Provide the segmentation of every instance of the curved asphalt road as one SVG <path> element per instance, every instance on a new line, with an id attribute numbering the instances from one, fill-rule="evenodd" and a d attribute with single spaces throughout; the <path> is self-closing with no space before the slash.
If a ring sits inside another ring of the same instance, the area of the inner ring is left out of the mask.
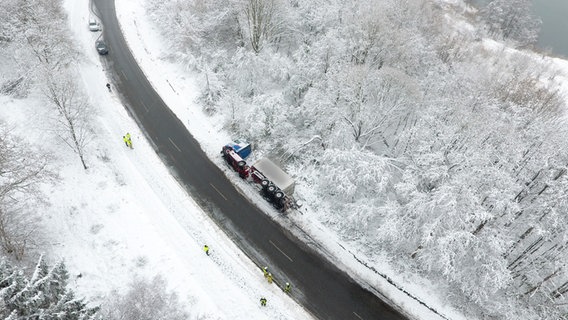
<path id="1" fill-rule="evenodd" d="M 188 132 L 182 123 L 165 104 L 152 87 L 130 53 L 119 27 L 115 11 L 114 0 L 94 0 L 104 26 L 104 38 L 109 47 L 109 55 L 103 58 L 111 70 L 115 88 L 121 93 L 123 102 L 151 142 L 164 162 L 169 166 L 172 172 L 202 207 L 258 266 L 268 265 L 278 285 L 282 286 L 283 282 L 289 281 L 293 287 L 291 295 L 317 318 L 345 320 L 378 319 L 385 320 L 406 319 L 375 295 L 363 288 L 350 277 L 308 246 L 280 227 L 239 193 L 218 167 L 208 160 L 197 142 Z"/>

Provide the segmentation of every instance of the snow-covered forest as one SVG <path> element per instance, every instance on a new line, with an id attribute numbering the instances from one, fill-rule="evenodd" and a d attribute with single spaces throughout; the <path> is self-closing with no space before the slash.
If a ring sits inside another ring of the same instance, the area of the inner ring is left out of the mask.
<path id="1" fill-rule="evenodd" d="M 568 284 L 566 265 L 568 163 L 564 97 L 553 87 L 554 73 L 539 56 L 526 51 L 536 39 L 539 21 L 530 16 L 530 1 L 492 1 L 475 8 L 459 1 L 401 0 L 322 0 L 164 1 L 146 0 L 147 11 L 170 44 L 168 59 L 202 74 L 200 102 L 208 113 L 223 116 L 226 130 L 252 141 L 257 151 L 278 153 L 287 170 L 298 180 L 297 198 L 319 199 L 317 206 L 306 203 L 316 218 L 371 261 L 386 257 L 402 273 L 419 274 L 437 284 L 441 296 L 471 317 L 486 319 L 564 319 Z"/>

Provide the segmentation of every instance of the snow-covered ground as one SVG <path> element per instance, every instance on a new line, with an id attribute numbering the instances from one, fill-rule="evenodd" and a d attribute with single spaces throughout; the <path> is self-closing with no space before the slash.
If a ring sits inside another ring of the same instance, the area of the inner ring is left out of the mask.
<path id="1" fill-rule="evenodd" d="M 61 181 L 48 195 L 51 205 L 43 210 L 45 219 L 49 224 L 52 259 L 64 258 L 72 275 L 82 274 L 74 280 L 77 293 L 95 303 L 101 302 L 112 289 L 125 290 L 134 275 L 150 277 L 161 274 L 195 318 L 214 319 L 310 319 L 310 315 L 277 287 L 266 282 L 261 272 L 217 227 L 186 193 L 165 167 L 116 96 L 103 86 L 108 82 L 101 59 L 94 49 L 94 42 L 100 33 L 90 33 L 86 25 L 90 15 L 88 0 L 64 0 L 69 16 L 69 25 L 83 53 L 80 69 L 84 86 L 96 111 L 96 135 L 87 152 L 88 171 L 83 170 L 78 158 L 71 150 L 46 138 L 42 116 L 37 114 L 40 98 L 35 96 L 21 101 L 0 95 L 0 117 L 14 126 L 15 131 L 39 143 L 59 156 L 58 162 Z M 180 66 L 160 59 L 165 56 L 159 35 L 145 15 L 144 8 L 136 0 L 116 0 L 119 19 L 130 47 L 149 79 L 165 101 L 185 124 L 213 160 L 219 163 L 218 150 L 229 138 L 217 119 L 206 116 L 194 102 L 198 93 L 197 76 Z M 274 219 L 287 226 L 298 226 L 296 233 L 305 232 L 322 244 L 322 250 L 341 261 L 341 267 L 362 279 L 419 319 L 441 319 L 416 300 L 392 286 L 379 272 L 450 319 L 464 319 L 459 313 L 445 306 L 444 299 L 428 289 L 432 287 L 419 278 L 404 278 L 390 269 L 387 263 L 372 262 L 382 267 L 375 272 L 356 259 L 356 249 L 347 249 L 322 226 L 309 219 L 310 212 L 291 213 L 286 219 L 267 209 Z M 121 138 L 127 131 L 133 135 L 134 150 L 126 149 Z M 565 84 L 568 72 L 562 72 L 554 79 Z M 264 308 L 258 303 L 261 296 L 268 298 L 268 306 Z M 202 249 L 204 244 L 211 246 L 211 256 L 206 256 Z M 247 194 L 254 198 L 254 193 L 235 178 Z M 554 60 L 561 65 L 568 71 L 568 61 Z"/>

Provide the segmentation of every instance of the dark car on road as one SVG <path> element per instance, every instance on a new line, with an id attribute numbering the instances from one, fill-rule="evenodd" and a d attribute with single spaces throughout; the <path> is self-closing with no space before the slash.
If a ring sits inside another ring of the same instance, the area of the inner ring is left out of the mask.
<path id="1" fill-rule="evenodd" d="M 97 40 L 95 44 L 97 51 L 100 55 L 104 55 L 108 54 L 108 48 L 104 41 L 102 40 Z"/>

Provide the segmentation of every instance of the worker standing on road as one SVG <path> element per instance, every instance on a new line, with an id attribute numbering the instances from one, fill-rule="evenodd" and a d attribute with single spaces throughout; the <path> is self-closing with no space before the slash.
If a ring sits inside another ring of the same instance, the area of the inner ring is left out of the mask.
<path id="1" fill-rule="evenodd" d="M 268 273 L 267 280 L 269 284 L 270 282 L 270 285 L 273 281 L 272 274 L 270 273 Z"/>
<path id="2" fill-rule="evenodd" d="M 106 86 L 109 91 L 110 93 L 111 91 L 111 86 L 108 82 L 106 85 Z"/>
<path id="3" fill-rule="evenodd" d="M 267 299 L 263 297 L 261 298 L 260 299 L 261 306 L 266 306 L 267 300 Z"/>
<path id="4" fill-rule="evenodd" d="M 286 293 L 289 293 L 291 289 L 291 287 L 290 283 L 286 282 L 284 290 Z"/>
<path id="5" fill-rule="evenodd" d="M 268 272 L 268 268 L 266 265 L 263 269 L 263 273 L 265 278 L 267 278 L 269 273 Z"/>
<path id="6" fill-rule="evenodd" d="M 123 141 L 124 141 L 126 146 L 129 147 L 128 138 L 127 140 L 126 136 L 123 136 Z"/>
<path id="7" fill-rule="evenodd" d="M 208 245 L 204 245 L 204 248 L 203 249 L 207 256 L 208 255 L 209 257 L 209 249 Z"/>

